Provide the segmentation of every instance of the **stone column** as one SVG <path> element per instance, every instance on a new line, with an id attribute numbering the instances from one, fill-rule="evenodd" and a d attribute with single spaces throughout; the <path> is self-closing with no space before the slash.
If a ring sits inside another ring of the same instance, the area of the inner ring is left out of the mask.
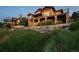
<path id="1" fill-rule="evenodd" d="M 30 19 L 28 17 L 28 26 L 30 26 Z"/>
<path id="2" fill-rule="evenodd" d="M 40 18 L 38 18 L 38 24 L 40 22 Z"/>
<path id="3" fill-rule="evenodd" d="M 34 18 L 33 20 L 33 23 L 32 23 L 34 27 Z"/>
<path id="4" fill-rule="evenodd" d="M 66 16 L 66 22 L 68 25 L 69 21 L 69 13 L 67 13 Z"/>
<path id="5" fill-rule="evenodd" d="M 57 16 L 55 15 L 54 17 L 55 21 L 55 25 L 58 21 L 57 20 Z"/>
<path id="6" fill-rule="evenodd" d="M 45 23 L 47 21 L 47 17 L 45 17 Z"/>

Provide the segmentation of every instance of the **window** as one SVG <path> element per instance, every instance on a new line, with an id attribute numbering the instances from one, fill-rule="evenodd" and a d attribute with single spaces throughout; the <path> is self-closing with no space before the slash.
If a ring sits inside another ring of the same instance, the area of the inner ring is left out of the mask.
<path id="1" fill-rule="evenodd" d="M 51 14 L 48 12 L 44 13 L 43 12 L 42 16 L 49 16 Z"/>
<path id="2" fill-rule="evenodd" d="M 38 22 L 37 18 L 36 20 L 35 18 L 34 22 Z"/>

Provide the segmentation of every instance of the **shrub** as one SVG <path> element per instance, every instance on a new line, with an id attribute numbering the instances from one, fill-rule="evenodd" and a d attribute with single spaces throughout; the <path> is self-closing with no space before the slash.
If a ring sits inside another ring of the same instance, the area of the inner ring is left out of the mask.
<path id="1" fill-rule="evenodd" d="M 3 26 L 3 23 L 0 22 L 0 28 L 4 27 Z"/>
<path id="2" fill-rule="evenodd" d="M 52 32 L 51 33 L 52 36 L 48 39 L 50 40 L 48 44 L 45 44 L 48 46 L 44 49 L 46 49 L 46 51 L 54 51 L 58 52 L 56 51 L 60 52 L 63 51 L 61 52 L 68 51 L 78 51 L 79 48 L 77 49 L 73 47 L 78 47 L 76 44 L 76 40 L 79 40 L 75 38 L 75 34 L 74 36 L 73 33 L 69 31 L 63 30 L 56 30 Z"/>
<path id="3" fill-rule="evenodd" d="M 1 44 L 0 45 L 0 51 L 7 51 L 14 52 L 12 51 L 19 52 L 19 51 L 23 52 L 25 51 L 26 52 L 41 52 L 39 51 L 44 52 L 52 52 L 50 51 L 55 52 L 69 52 L 67 51 L 72 52 L 73 50 L 73 52 L 77 51 L 78 53 L 79 49 L 79 39 L 78 34 L 79 36 L 79 31 L 76 31 L 74 32 L 62 29 L 59 29 L 51 31 L 48 33 L 44 33 L 42 34 L 38 32 L 31 30 L 29 30 L 25 31 L 27 30 L 23 30 L 12 32 L 10 36 L 7 40 L 8 41 L 6 41 Z"/>
<path id="4" fill-rule="evenodd" d="M 5 28 L 11 28 L 11 24 L 7 23 L 6 23 L 4 27 Z"/>
<path id="5" fill-rule="evenodd" d="M 54 24 L 54 21 L 50 19 L 49 21 L 49 18 L 46 22 L 46 25 L 50 25 Z"/>
<path id="6" fill-rule="evenodd" d="M 38 23 L 38 26 L 41 26 L 39 25 L 44 26 L 45 25 L 45 21 L 40 21 L 42 22 Z"/>
<path id="7" fill-rule="evenodd" d="M 62 20 L 58 20 L 58 24 L 62 24 L 64 22 Z"/>
<path id="8" fill-rule="evenodd" d="M 45 21 L 47 22 L 43 21 L 37 24 L 39 25 L 37 26 L 41 25 L 42 26 L 46 25 L 50 25 L 54 24 L 54 21 L 52 20 L 47 19 L 49 20 Z"/>
<path id="9" fill-rule="evenodd" d="M 72 51 L 76 52 L 74 51 L 79 51 L 79 42 L 78 44 L 79 40 L 78 35 L 77 34 L 79 34 L 79 31 L 76 35 L 76 33 L 69 31 L 61 29 L 56 30 L 52 31 L 51 32 L 46 35 L 47 34 L 43 34 L 46 36 L 39 42 L 42 42 L 38 44 L 39 48 L 38 47 L 38 51 L 53 52 L 66 52 Z M 73 35 L 73 33 L 74 33 L 74 34 Z"/>
<path id="10" fill-rule="evenodd" d="M 40 33 L 34 31 L 26 30 L 28 31 L 24 30 L 19 30 L 21 31 L 16 31 L 11 34 L 11 36 L 6 40 L 8 41 L 3 42 L 5 43 L 0 44 L 0 51 L 9 51 L 7 52 L 14 51 L 18 51 L 16 52 L 21 51 L 29 51 L 27 52 L 31 51 L 29 52 L 37 50 L 36 49 L 37 43 L 41 40 L 41 36 L 42 37 Z"/>
<path id="11" fill-rule="evenodd" d="M 19 25 L 28 26 L 28 22 L 26 21 L 21 21 L 19 24 Z"/>
<path id="12" fill-rule="evenodd" d="M 72 23 L 71 24 L 69 28 L 69 30 L 73 31 L 78 30 L 79 30 L 79 21 L 76 21 Z"/>
<path id="13" fill-rule="evenodd" d="M 0 37 L 2 37 L 8 34 L 10 34 L 10 32 L 8 31 L 0 31 Z"/>

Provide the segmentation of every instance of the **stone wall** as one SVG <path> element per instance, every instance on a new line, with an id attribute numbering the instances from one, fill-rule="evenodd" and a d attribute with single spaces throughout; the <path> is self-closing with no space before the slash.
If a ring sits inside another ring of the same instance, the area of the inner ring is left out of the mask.
<path id="1" fill-rule="evenodd" d="M 29 28 L 30 29 L 41 32 L 42 33 L 47 32 L 51 30 L 62 28 L 68 26 L 68 24 L 57 24 L 59 25 L 54 25 L 42 26 L 37 26 Z"/>

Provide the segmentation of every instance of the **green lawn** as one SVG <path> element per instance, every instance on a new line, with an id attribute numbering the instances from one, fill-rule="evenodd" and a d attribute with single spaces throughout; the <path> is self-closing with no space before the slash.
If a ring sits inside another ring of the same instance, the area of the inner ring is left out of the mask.
<path id="1" fill-rule="evenodd" d="M 57 51 L 55 52 L 59 51 L 57 52 L 65 51 L 63 52 L 70 51 L 75 51 L 73 52 L 78 51 L 79 51 L 79 37 L 78 36 L 79 32 L 78 31 L 72 32 L 67 30 L 61 29 L 56 30 L 50 31 L 50 33 L 44 33 L 42 34 L 38 32 L 31 30 L 22 30 L 11 32 L 2 32 L 5 33 L 6 34 L 2 34 L 2 33 L 1 31 L 0 34 L 0 39 L 2 37 L 6 37 L 8 38 L 3 38 L 0 40 L 4 40 L 3 43 L 0 44 L 0 50 L 2 53 L 2 51 L 6 52 L 10 51 L 8 52 L 41 52 L 39 51 L 44 52 L 52 52 L 50 51 L 54 52 Z"/>
<path id="2" fill-rule="evenodd" d="M 35 49 L 35 47 L 40 40 L 41 40 L 43 35 L 37 32 L 28 30 L 22 30 L 20 31 L 16 31 L 11 33 L 9 38 L 6 40 L 8 41 L 6 41 L 0 45 L 0 51 L 34 51 Z"/>
<path id="3" fill-rule="evenodd" d="M 0 37 L 4 36 L 10 33 L 9 31 L 0 31 Z"/>

